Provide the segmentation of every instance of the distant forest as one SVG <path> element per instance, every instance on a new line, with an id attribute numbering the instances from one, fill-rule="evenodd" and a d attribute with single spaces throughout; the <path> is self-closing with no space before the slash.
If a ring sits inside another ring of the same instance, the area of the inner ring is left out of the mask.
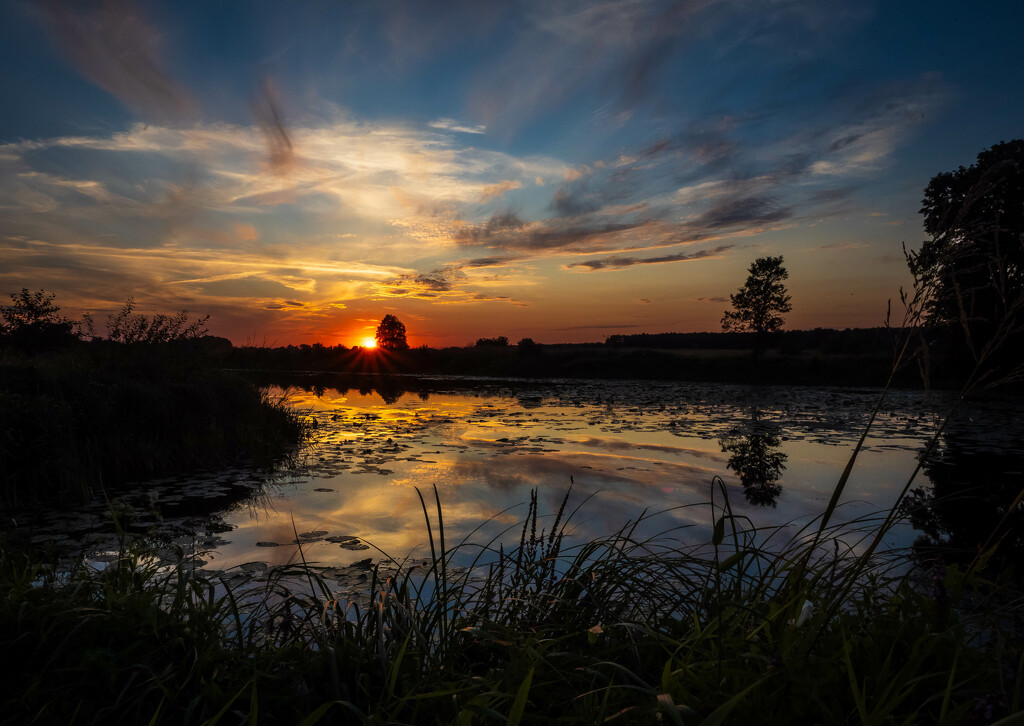
<path id="1" fill-rule="evenodd" d="M 787 354 L 811 351 L 827 354 L 857 355 L 892 351 L 894 330 L 886 327 L 874 327 L 842 330 L 821 328 L 810 330 L 790 330 L 773 333 L 769 337 L 769 346 Z M 618 334 L 609 336 L 604 344 L 613 347 L 647 348 L 671 350 L 677 349 L 708 350 L 750 350 L 755 333 L 719 332 L 675 333 L 662 333 Z"/>
<path id="2" fill-rule="evenodd" d="M 242 347 L 227 349 L 221 363 L 230 368 L 272 371 L 325 371 L 374 374 L 391 373 L 540 378 L 652 379 L 814 385 L 883 385 L 891 370 L 894 350 L 907 331 L 880 327 L 867 329 L 784 331 L 769 335 L 764 356 L 751 353 L 755 333 L 676 333 L 612 335 L 603 343 L 539 344 L 525 338 L 517 345 L 494 345 L 489 338 L 470 346 L 442 348 L 421 347 L 398 351 L 315 344 L 272 348 Z M 922 386 L 918 366 L 905 366 L 896 381 L 899 385 Z M 932 384 L 944 385 L 946 380 L 932 380 Z"/>

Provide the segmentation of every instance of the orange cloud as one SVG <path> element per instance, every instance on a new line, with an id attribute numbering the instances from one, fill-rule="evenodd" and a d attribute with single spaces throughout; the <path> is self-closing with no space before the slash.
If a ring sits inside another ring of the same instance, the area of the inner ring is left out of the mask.
<path id="1" fill-rule="evenodd" d="M 494 198 L 500 197 L 511 190 L 522 188 L 522 183 L 519 181 L 504 180 L 498 183 L 484 187 L 481 193 L 480 201 L 482 203 Z"/>

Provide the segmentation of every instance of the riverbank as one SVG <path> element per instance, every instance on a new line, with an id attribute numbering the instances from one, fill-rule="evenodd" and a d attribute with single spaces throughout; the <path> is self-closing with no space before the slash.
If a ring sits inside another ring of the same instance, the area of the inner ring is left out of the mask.
<path id="1" fill-rule="evenodd" d="M 894 362 L 890 353 L 825 353 L 814 351 L 788 353 L 772 350 L 758 357 L 744 350 L 631 348 L 594 344 L 562 344 L 527 347 L 515 346 L 481 346 L 461 348 L 420 348 L 403 351 L 355 348 L 234 348 L 224 364 L 232 368 L 281 371 L 314 370 L 347 373 L 450 375 L 543 379 L 556 378 L 626 380 L 653 380 L 764 385 L 814 385 L 882 387 L 888 379 Z M 909 388 L 923 388 L 922 376 L 916 366 L 906 366 L 896 373 L 893 385 Z M 929 382 L 938 388 L 953 382 L 935 378 Z"/>
<path id="2" fill-rule="evenodd" d="M 268 466 L 295 448 L 305 437 L 305 425 L 295 413 L 244 378 L 222 370 L 196 345 L 173 345 L 132 348 L 126 346 L 83 344 L 34 356 L 6 356 L 0 364 L 0 500 L 6 505 L 23 505 L 36 501 L 82 500 L 125 482 L 245 462 Z"/>

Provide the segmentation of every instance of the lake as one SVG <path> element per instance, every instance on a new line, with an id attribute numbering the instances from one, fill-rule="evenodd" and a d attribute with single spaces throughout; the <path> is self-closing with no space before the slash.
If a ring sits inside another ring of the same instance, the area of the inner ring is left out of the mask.
<path id="1" fill-rule="evenodd" d="M 475 531 L 473 540 L 517 543 L 531 490 L 537 488 L 541 515 L 556 513 L 570 485 L 571 535 L 577 542 L 611 533 L 646 512 L 636 535 L 700 544 L 709 540 L 713 517 L 707 506 L 717 476 L 724 484 L 733 511 L 758 527 L 786 526 L 792 534 L 823 511 L 880 394 L 876 390 L 843 388 L 765 387 L 655 382 L 476 380 L 462 378 L 368 377 L 295 374 L 279 378 L 273 391 L 316 424 L 310 443 L 273 475 L 241 468 L 143 483 L 120 497 L 113 509 L 130 532 L 143 533 L 169 550 L 179 547 L 201 567 L 255 574 L 300 558 L 334 569 L 339 581 L 387 555 L 397 559 L 422 557 L 427 537 L 419 491 L 424 495 L 436 533 L 433 487 L 443 504 L 444 530 L 449 544 Z M 944 485 L 960 491 L 973 484 L 1019 488 L 1023 421 L 1020 398 L 1002 396 L 964 404 L 952 419 L 929 466 L 917 475 L 919 515 L 892 531 L 888 544 L 904 548 L 926 533 L 953 540 L 961 518 L 969 525 L 992 515 L 934 504 L 931 492 Z M 951 392 L 891 391 L 882 402 L 844 494 L 837 520 L 850 521 L 889 509 L 917 466 L 918 458 L 956 398 Z M 79 509 L 22 514 L 17 526 L 41 546 L 52 545 L 65 554 L 84 553 L 97 564 L 117 558 L 110 507 L 99 501 Z M 856 547 L 858 525 L 847 540 Z"/>

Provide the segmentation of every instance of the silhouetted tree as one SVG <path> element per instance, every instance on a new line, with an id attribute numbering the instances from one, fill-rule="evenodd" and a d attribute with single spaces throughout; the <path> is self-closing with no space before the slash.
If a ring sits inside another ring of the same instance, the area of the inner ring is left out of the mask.
<path id="1" fill-rule="evenodd" d="M 117 313 L 108 317 L 107 328 L 109 341 L 129 344 L 136 343 L 155 344 L 197 339 L 203 337 L 208 331 L 205 324 L 211 316 L 205 315 L 190 320 L 188 311 L 183 310 L 171 315 L 157 314 L 150 316 L 134 312 L 135 301 L 130 298 Z"/>
<path id="2" fill-rule="evenodd" d="M 32 351 L 69 344 L 77 339 L 75 322 L 59 314 L 60 308 L 54 304 L 55 294 L 40 290 L 32 292 L 25 288 L 19 293 L 9 294 L 13 304 L 0 307 L 0 344 L 24 350 Z"/>
<path id="3" fill-rule="evenodd" d="M 931 237 L 918 251 L 907 254 L 908 264 L 917 285 L 928 292 L 926 312 L 928 323 L 944 331 L 947 345 L 969 352 L 973 364 L 992 352 L 992 348 L 1013 341 L 1019 349 L 1024 305 L 1024 139 L 994 145 L 979 154 L 975 165 L 935 175 L 925 189 L 922 210 L 925 230 Z M 1019 350 L 1003 353 L 1008 359 L 1019 358 Z"/>
<path id="4" fill-rule="evenodd" d="M 475 342 L 475 346 L 480 347 L 490 346 L 501 347 L 508 346 L 510 340 L 505 336 L 499 336 L 495 338 L 480 338 Z"/>
<path id="5" fill-rule="evenodd" d="M 758 258 L 750 266 L 747 280 L 737 293 L 730 295 L 734 310 L 725 312 L 721 322 L 724 331 L 753 332 L 755 336 L 755 353 L 760 353 L 763 348 L 765 335 L 780 330 L 784 321 L 781 314 L 791 312 L 790 298 L 782 281 L 788 278 L 788 272 L 783 265 L 783 256 Z"/>
<path id="6" fill-rule="evenodd" d="M 540 344 L 536 343 L 533 339 L 528 337 L 520 339 L 517 343 L 517 347 L 520 357 L 533 357 L 537 355 L 540 348 Z"/>
<path id="7" fill-rule="evenodd" d="M 375 337 L 378 347 L 389 350 L 407 350 L 409 347 L 406 337 L 406 326 L 392 314 L 387 314 L 381 321 L 377 328 Z"/>

